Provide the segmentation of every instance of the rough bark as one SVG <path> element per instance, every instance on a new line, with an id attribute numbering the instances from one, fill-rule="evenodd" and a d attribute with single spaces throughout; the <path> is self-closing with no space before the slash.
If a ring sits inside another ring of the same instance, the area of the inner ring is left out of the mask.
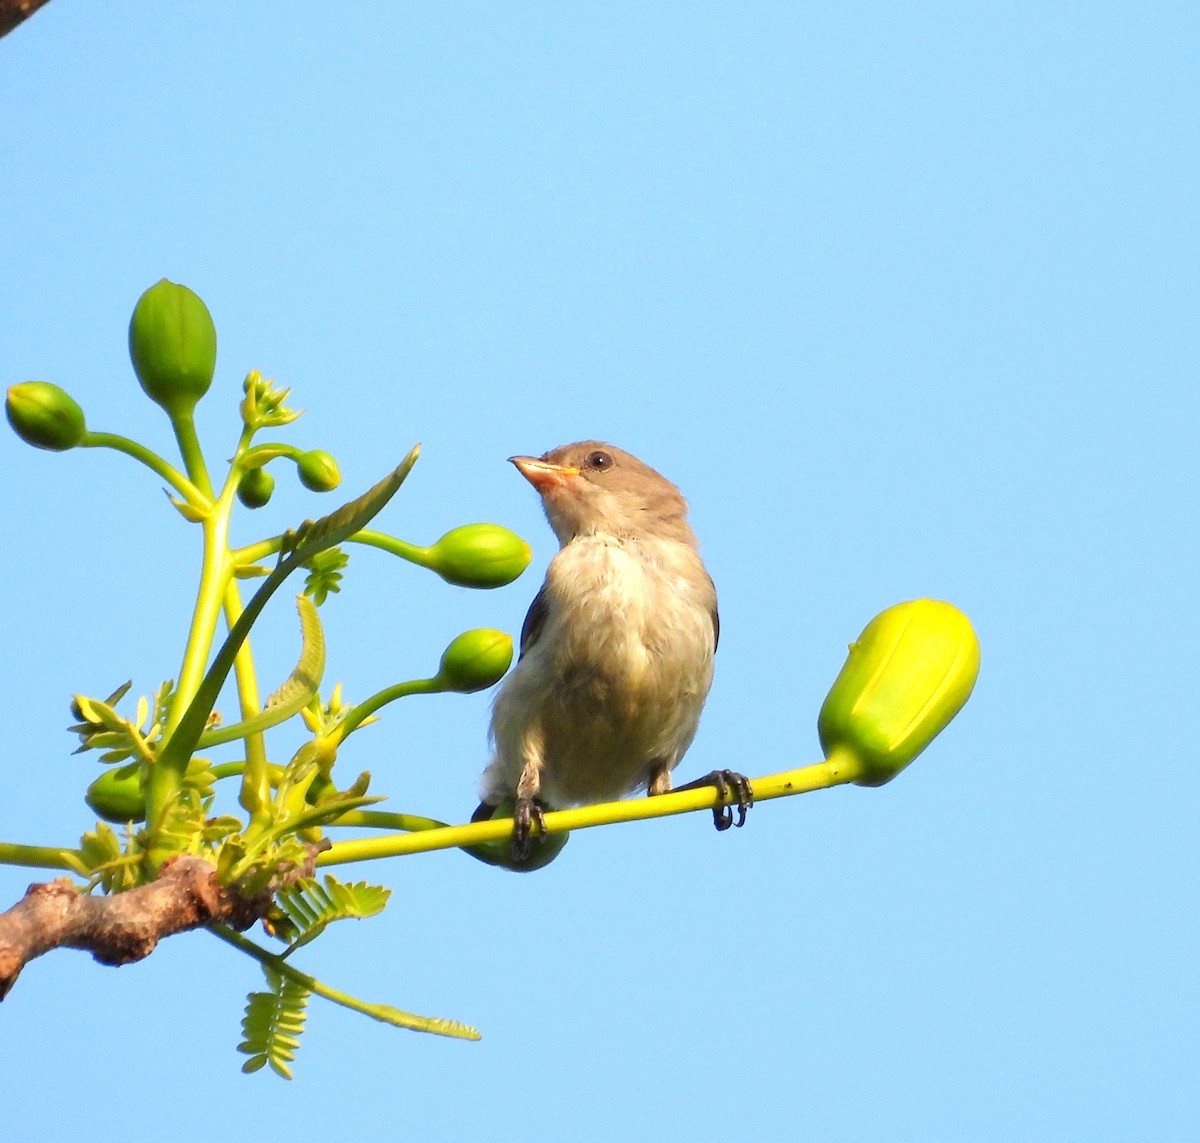
<path id="1" fill-rule="evenodd" d="M 113 896 L 92 896 L 80 892 L 79 887 L 64 879 L 31 885 L 23 899 L 0 917 L 0 1001 L 8 994 L 25 963 L 53 949 L 66 947 L 89 951 L 101 964 L 122 965 L 148 957 L 161 938 L 212 923 L 223 923 L 240 930 L 248 927 L 263 914 L 271 899 L 269 894 L 259 901 L 246 901 L 218 885 L 214 866 L 198 857 L 180 856 L 165 862 L 157 881 Z"/>
<path id="2" fill-rule="evenodd" d="M 0 37 L 5 35 L 25 20 L 49 0 L 0 0 Z"/>

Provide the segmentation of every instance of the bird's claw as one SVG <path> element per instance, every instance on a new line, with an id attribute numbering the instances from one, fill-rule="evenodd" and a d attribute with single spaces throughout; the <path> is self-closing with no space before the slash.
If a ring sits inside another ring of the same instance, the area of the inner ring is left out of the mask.
<path id="1" fill-rule="evenodd" d="M 545 834 L 545 826 L 542 807 L 531 798 L 516 798 L 514 812 L 514 830 L 512 842 L 512 856 L 517 861 L 526 861 L 532 852 L 533 837 L 532 828 L 536 822 L 539 837 Z"/>
<path id="2" fill-rule="evenodd" d="M 724 831 L 734 826 L 741 828 L 745 823 L 747 812 L 754 802 L 753 791 L 749 780 L 741 773 L 727 769 L 715 770 L 701 778 L 675 788 L 675 792 L 704 787 L 715 787 L 719 796 L 719 804 L 713 807 L 713 820 L 717 831 Z M 733 815 L 734 806 L 738 812 L 737 821 Z"/>
<path id="3" fill-rule="evenodd" d="M 718 831 L 728 830 L 731 826 L 742 827 L 745 823 L 748 809 L 753 805 L 753 792 L 749 781 L 743 774 L 727 769 L 711 771 L 706 780 L 717 789 L 721 803 L 713 808 L 714 825 Z M 739 812 L 735 823 L 733 815 L 734 805 Z M 733 802 L 728 801 L 732 790 Z"/>

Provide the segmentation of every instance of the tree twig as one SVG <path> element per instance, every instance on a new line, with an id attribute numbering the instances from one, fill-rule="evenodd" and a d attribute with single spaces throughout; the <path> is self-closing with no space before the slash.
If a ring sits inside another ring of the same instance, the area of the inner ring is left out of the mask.
<path id="1" fill-rule="evenodd" d="M 249 927 L 270 905 L 269 895 L 260 900 L 245 900 L 219 885 L 214 866 L 199 857 L 183 855 L 166 862 L 157 881 L 113 896 L 89 896 L 66 878 L 31 886 L 22 900 L 0 916 L 0 1001 L 8 994 L 24 965 L 54 948 L 68 947 L 88 951 L 103 965 L 123 965 L 148 957 L 162 937 L 218 922 L 240 930 Z"/>
<path id="2" fill-rule="evenodd" d="M 0 37 L 4 36 L 25 20 L 49 0 L 0 0 Z"/>

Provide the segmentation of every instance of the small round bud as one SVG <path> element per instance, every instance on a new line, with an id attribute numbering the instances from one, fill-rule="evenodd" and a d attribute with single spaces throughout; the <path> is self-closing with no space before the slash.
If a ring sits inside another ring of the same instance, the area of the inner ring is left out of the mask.
<path id="1" fill-rule="evenodd" d="M 557 857 L 569 840 L 569 832 L 562 831 L 543 835 L 536 835 L 530 838 L 530 854 L 521 860 L 513 856 L 511 838 L 506 837 L 500 841 L 462 847 L 466 852 L 483 862 L 517 872 L 529 872 L 543 868 Z M 494 808 L 486 820 L 511 818 L 516 810 L 513 798 L 507 798 Z"/>
<path id="2" fill-rule="evenodd" d="M 921 599 L 892 606 L 873 619 L 850 647 L 849 656 L 823 704 L 818 719 L 818 733 L 827 757 L 839 749 L 852 755 L 863 769 L 858 785 L 883 785 L 910 763 L 955 716 L 972 692 L 980 666 L 980 646 L 968 618 L 951 603 Z"/>
<path id="3" fill-rule="evenodd" d="M 493 685 L 501 679 L 511 664 L 513 651 L 512 640 L 507 633 L 490 629 L 474 629 L 461 634 L 452 641 L 442 655 L 437 680 L 445 690 L 463 693 L 471 693 L 483 690 Z"/>
<path id="4" fill-rule="evenodd" d="M 263 467 L 246 470 L 238 481 L 237 495 L 242 504 L 251 509 L 261 508 L 268 503 L 273 493 L 275 485 L 274 477 Z"/>
<path id="5" fill-rule="evenodd" d="M 215 370 L 217 346 L 215 329 L 210 313 L 202 300 L 187 287 L 162 279 L 141 296 L 132 315 L 129 331 L 129 349 L 135 371 L 145 393 L 172 416 L 189 412 L 210 387 Z"/>
<path id="6" fill-rule="evenodd" d="M 447 533 L 426 551 L 429 567 L 452 585 L 478 588 L 493 588 L 507 585 L 520 576 L 531 560 L 532 552 L 529 544 L 507 528 L 494 524 L 480 523 L 458 527 Z"/>
<path id="7" fill-rule="evenodd" d="M 146 799 L 138 767 L 126 765 L 107 770 L 89 786 L 85 795 L 85 802 L 100 819 L 113 823 L 138 822 L 146 819 Z"/>
<path id="8" fill-rule="evenodd" d="M 64 451 L 78 446 L 86 431 L 84 415 L 78 404 L 61 388 L 49 382 L 32 381 L 14 385 L 8 389 L 6 397 L 6 415 L 13 429 L 25 442 L 35 447 L 53 451 Z"/>
<path id="9" fill-rule="evenodd" d="M 300 480 L 304 486 L 315 492 L 326 492 L 334 489 L 341 483 L 341 474 L 336 461 L 329 453 L 322 450 L 311 450 L 302 454 L 297 461 L 297 467 Z"/>

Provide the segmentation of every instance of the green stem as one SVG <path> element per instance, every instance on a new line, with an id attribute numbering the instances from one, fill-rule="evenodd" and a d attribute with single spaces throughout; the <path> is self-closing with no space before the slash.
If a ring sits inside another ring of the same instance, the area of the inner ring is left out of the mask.
<path id="1" fill-rule="evenodd" d="M 68 848 L 33 846 L 14 843 L 0 842 L 0 864 L 39 868 L 60 869 L 80 873 L 84 873 L 83 856 L 80 851 Z"/>
<path id="2" fill-rule="evenodd" d="M 431 567 L 430 548 L 414 545 L 387 534 L 367 529 L 363 529 L 348 537 L 347 541 L 377 548 L 427 568 Z M 231 554 L 237 565 L 246 565 L 257 562 L 277 552 L 282 542 L 282 536 L 275 536 L 236 550 Z"/>
<path id="3" fill-rule="evenodd" d="M 171 422 L 187 473 L 193 484 L 211 500 L 213 496 L 213 490 L 194 424 L 192 407 L 171 414 Z"/>
<path id="4" fill-rule="evenodd" d="M 260 467 L 274 459 L 281 458 L 289 459 L 298 464 L 304 455 L 305 451 L 297 446 L 278 442 L 261 442 L 248 451 L 245 457 L 246 468 Z"/>
<path id="5" fill-rule="evenodd" d="M 350 709 L 327 736 L 334 745 L 339 745 L 365 720 L 383 706 L 399 698 L 415 694 L 441 693 L 444 688 L 437 678 L 429 678 L 398 683 L 382 690 Z"/>
<path id="6" fill-rule="evenodd" d="M 163 735 L 169 744 L 192 704 L 204 678 L 233 569 L 228 546 L 228 532 L 236 492 L 235 465 L 231 467 L 220 497 L 212 504 L 212 489 L 191 418 L 189 414 L 171 419 L 189 472 L 209 497 L 211 507 L 203 522 L 203 549 L 201 575 L 183 659 Z M 160 827 L 166 810 L 177 798 L 191 753 L 164 749 L 150 772 L 147 787 L 147 821 L 152 832 Z M 252 431 L 243 429 L 234 458 L 247 447 Z"/>
<path id="7" fill-rule="evenodd" d="M 499 841 L 513 834 L 512 819 L 500 819 L 405 834 L 336 842 L 317 858 L 317 865 L 326 866 Z M 706 787 L 656 796 L 588 806 L 577 809 L 544 813 L 545 832 L 553 833 L 716 808 L 722 802 L 716 789 Z M 755 779 L 750 784 L 756 802 L 827 788 L 856 781 L 864 773 L 861 764 L 848 754 L 834 752 L 822 763 Z"/>
<path id="8" fill-rule="evenodd" d="M 247 566 L 279 552 L 283 538 L 281 534 L 236 550 L 231 551 L 231 558 L 236 566 Z"/>
<path id="9" fill-rule="evenodd" d="M 240 777 L 245 771 L 245 760 L 237 760 L 219 764 L 209 767 L 215 781 L 233 777 Z M 268 764 L 268 770 L 272 786 L 277 785 L 284 771 L 284 767 L 276 764 Z"/>
<path id="10" fill-rule="evenodd" d="M 436 829 L 449 828 L 448 823 L 425 817 L 414 815 L 381 811 L 348 811 L 328 826 L 370 828 L 412 832 Z"/>
<path id="11" fill-rule="evenodd" d="M 313 993 L 342 1006 L 380 1021 L 416 1030 L 476 1041 L 482 1037 L 476 1029 L 455 1021 L 406 1013 L 387 1005 L 370 1004 L 323 983 L 311 976 L 296 969 L 278 955 L 270 953 L 225 925 L 209 925 L 209 931 L 266 967 Z"/>
<path id="12" fill-rule="evenodd" d="M 261 824 L 269 818 L 270 787 L 267 752 L 262 728 L 243 733 L 246 753 L 242 784 L 241 803 L 251 814 L 251 821 Z M 240 712 L 243 723 L 254 720 L 262 711 L 250 642 L 248 638 L 241 644 L 234 661 L 234 673 L 239 696 Z M 244 610 L 236 580 L 229 579 L 225 589 L 224 609 L 227 626 L 231 631 Z"/>
<path id="13" fill-rule="evenodd" d="M 431 568 L 430 548 L 411 544 L 392 536 L 372 530 L 362 530 L 349 537 L 349 541 L 377 548 L 423 567 Z"/>
<path id="14" fill-rule="evenodd" d="M 211 496 L 206 496 L 180 472 L 156 453 L 137 442 L 116 434 L 87 431 L 80 443 L 80 447 L 109 448 L 132 457 L 148 467 L 173 488 L 187 503 L 200 510 L 207 509 L 211 502 Z"/>
<path id="15" fill-rule="evenodd" d="M 228 574 L 225 539 L 228 524 L 229 506 L 223 501 L 218 503 L 204 523 L 204 547 L 200 580 L 192 621 L 165 731 L 168 736 L 173 731 L 195 695 L 204 676 L 207 662 L 215 636 Z"/>
<path id="16" fill-rule="evenodd" d="M 189 761 L 241 647 L 269 599 L 295 569 L 321 551 L 341 543 L 382 509 L 402 484 L 419 456 L 420 446 L 414 446 L 401 464 L 362 496 L 297 531 L 290 551 L 261 583 L 229 631 L 206 671 L 205 667 L 220 612 L 225 586 L 234 571 L 227 543 L 229 519 L 236 490 L 237 455 L 219 499 L 204 523 L 205 553 L 197 604 L 180 678 L 157 762 L 151 767 L 147 792 L 147 851 L 152 864 L 158 865 L 171 854 L 159 843 L 166 812 L 177 797 Z M 245 429 L 237 452 L 243 451 L 251 430 Z"/>

